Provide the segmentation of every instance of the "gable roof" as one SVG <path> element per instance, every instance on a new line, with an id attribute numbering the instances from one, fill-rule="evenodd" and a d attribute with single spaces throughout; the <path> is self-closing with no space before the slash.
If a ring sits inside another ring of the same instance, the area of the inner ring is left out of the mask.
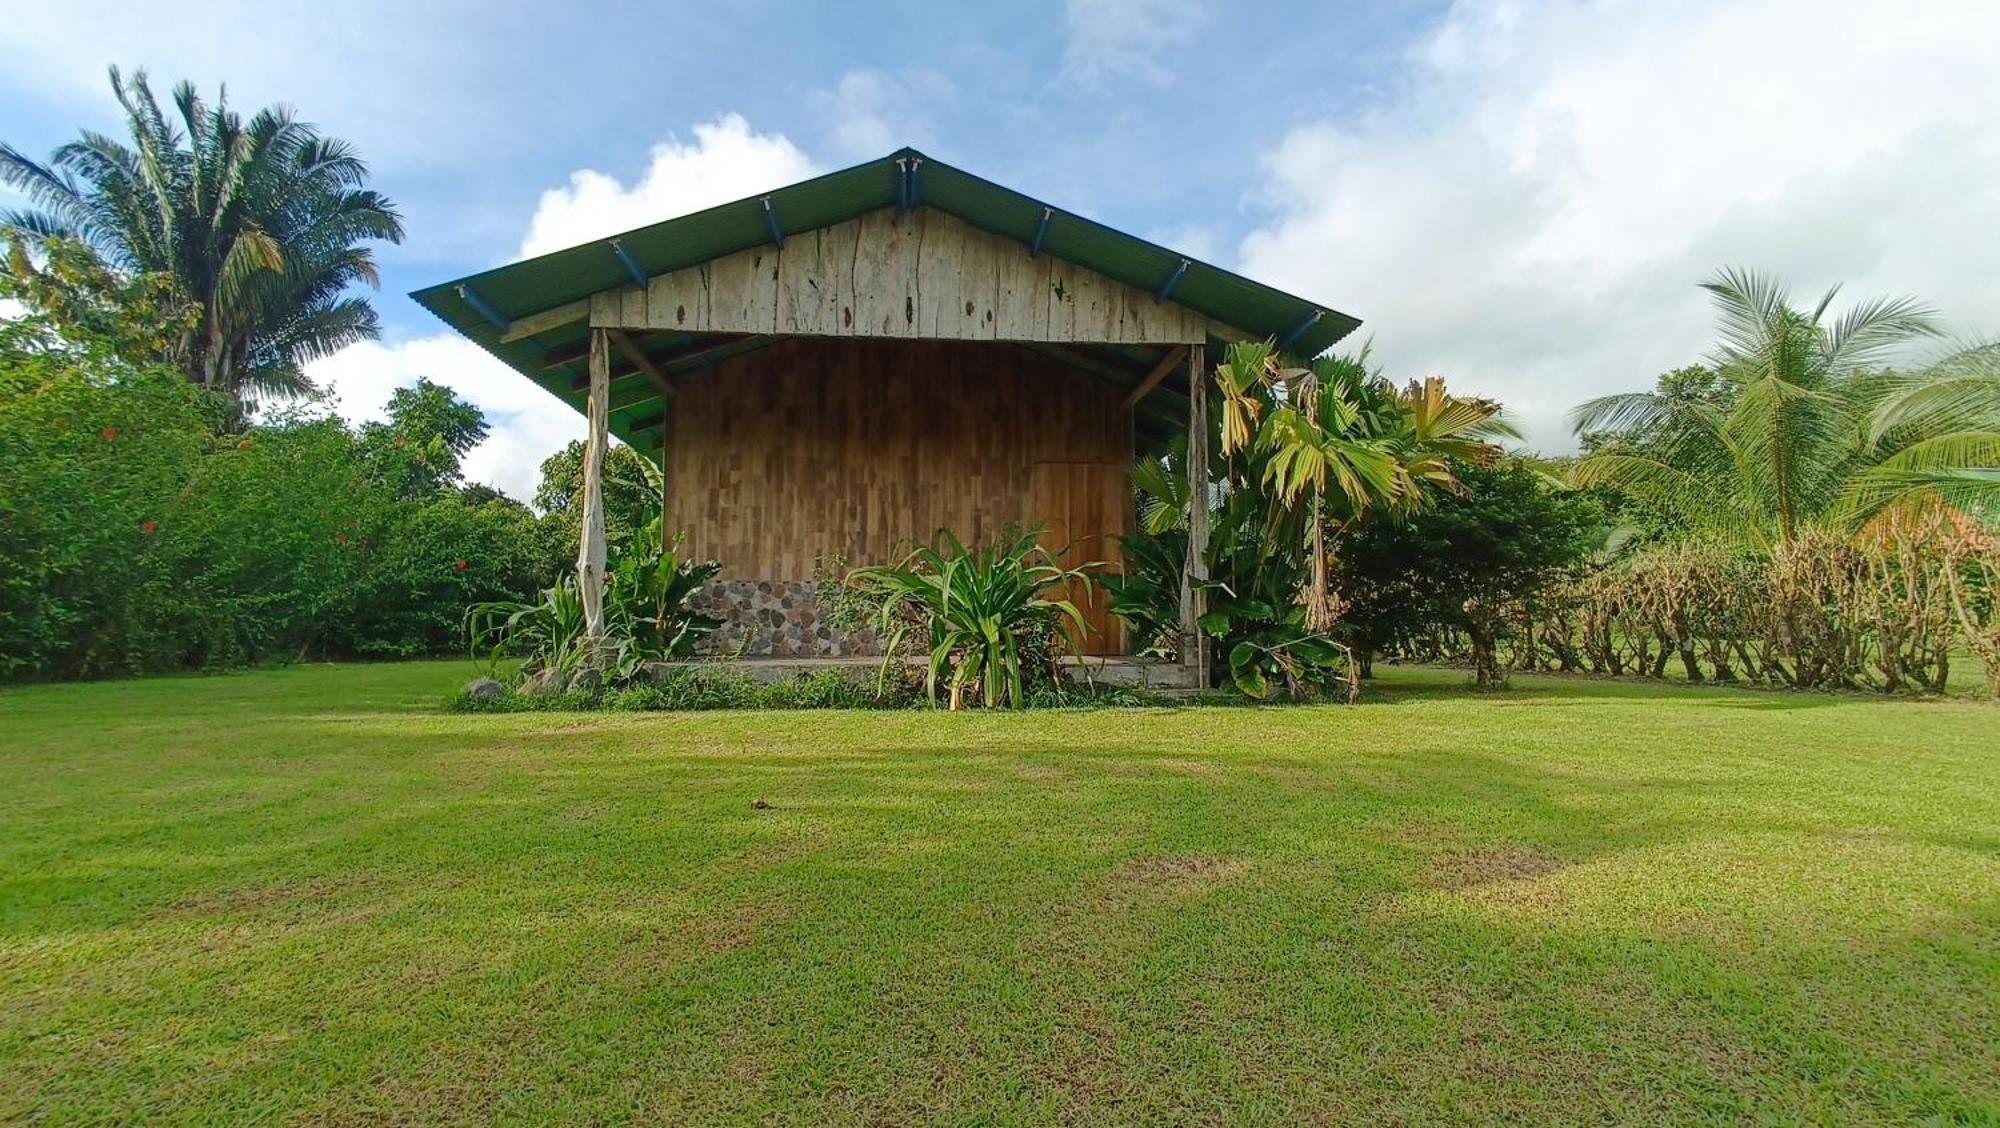
<path id="1" fill-rule="evenodd" d="M 410 297 L 512 367 L 573 404 L 578 366 L 550 361 L 575 352 L 576 320 L 555 312 L 593 295 L 892 206 L 935 208 L 991 233 L 1155 294 L 1256 337 L 1273 337 L 1298 356 L 1316 355 L 1355 329 L 1358 319 L 1076 215 L 905 148 L 881 158 L 751 197 L 414 291 Z M 632 421 L 614 417 L 613 430 L 623 433 Z M 540 315 L 553 315 L 545 331 L 536 331 Z"/>

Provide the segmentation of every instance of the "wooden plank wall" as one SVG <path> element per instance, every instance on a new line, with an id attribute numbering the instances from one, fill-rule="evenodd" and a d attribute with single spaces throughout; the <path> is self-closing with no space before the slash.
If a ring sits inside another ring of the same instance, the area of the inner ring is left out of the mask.
<path id="1" fill-rule="evenodd" d="M 1212 328 L 1205 316 L 1051 255 L 1029 257 L 1026 247 L 929 208 L 905 213 L 885 208 L 833 226 L 792 236 L 783 245 L 754 248 L 651 279 L 651 285 L 604 292 L 592 298 L 591 322 L 595 326 L 704 332 L 962 340 L 1161 344 L 1201 342 Z"/>
<path id="2" fill-rule="evenodd" d="M 1066 502 L 1070 512 L 1103 514 L 1104 528 L 1072 531 L 1075 536 L 1130 532 L 1133 506 L 1125 478 L 1133 456 L 1131 419 L 1118 388 L 1015 345 L 799 338 L 676 377 L 677 395 L 667 452 L 670 527 L 688 530 L 691 553 L 720 560 L 725 579 L 810 580 L 818 556 L 837 553 L 853 564 L 891 561 L 902 543 L 949 527 L 968 541 L 993 538 L 1011 521 L 1028 528 L 1061 515 L 1034 512 L 1037 463 L 1093 463 L 1108 468 L 1091 479 L 1106 495 L 1087 506 Z M 1114 559 L 1116 544 L 1107 540 L 1090 559 Z"/>

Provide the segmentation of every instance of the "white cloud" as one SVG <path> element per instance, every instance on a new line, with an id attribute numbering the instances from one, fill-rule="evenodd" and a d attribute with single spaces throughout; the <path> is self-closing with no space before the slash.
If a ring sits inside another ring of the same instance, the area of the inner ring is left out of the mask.
<path id="1" fill-rule="evenodd" d="M 1362 316 L 1391 375 L 1443 372 L 1460 388 L 1502 397 L 1544 447 L 1565 445 L 1564 411 L 1584 397 L 1648 385 L 1659 371 L 1698 358 L 1710 343 L 1708 308 L 1693 283 L 1724 263 L 1775 271 L 1804 293 L 1844 280 L 1847 294 L 1915 293 L 1938 304 L 1957 328 L 1977 334 L 1999 330 L 2000 278 L 1968 242 L 2000 229 L 2000 101 L 1992 97 L 1992 75 L 2000 72 L 2000 4 L 1884 5 L 1867 0 L 1728 0 L 1670 4 L 1461 2 L 1408 54 L 1400 95 L 1362 117 L 1295 127 L 1268 157 L 1262 196 L 1277 215 L 1241 245 L 1245 272 Z"/>
<path id="2" fill-rule="evenodd" d="M 465 461 L 467 479 L 488 483 L 523 501 L 531 498 L 542 461 L 565 443 L 585 437 L 584 419 L 576 411 L 466 339 L 443 333 L 392 343 L 364 342 L 307 366 L 308 377 L 333 394 L 336 411 L 351 422 L 381 419 L 390 394 L 423 376 L 449 387 L 485 411 L 491 434 Z M 695 127 L 692 145 L 671 137 L 653 148 L 649 168 L 630 189 L 604 174 L 585 169 L 571 174 L 569 186 L 544 192 L 521 245 L 522 257 L 559 249 L 790 183 L 815 173 L 814 164 L 784 136 L 754 133 L 742 116 L 731 114 Z"/>
<path id="3" fill-rule="evenodd" d="M 485 411 L 490 437 L 467 456 L 464 466 L 468 480 L 487 483 L 518 499 L 529 500 L 538 481 L 540 463 L 567 442 L 584 438 L 585 426 L 582 415 L 466 339 L 452 334 L 439 334 L 392 344 L 365 341 L 307 366 L 307 375 L 334 396 L 335 410 L 352 423 L 382 419 L 390 393 L 423 377 L 447 386 Z"/>
<path id="4" fill-rule="evenodd" d="M 1161 88 L 1172 83 L 1176 70 L 1165 61 L 1185 57 L 1172 49 L 1189 44 L 1208 19 L 1203 0 L 1066 0 L 1064 15 L 1066 40 L 1061 82 L 1087 90 L 1120 79 L 1136 79 Z"/>
<path id="5" fill-rule="evenodd" d="M 830 144 L 843 157 L 856 160 L 877 158 L 900 147 L 925 145 L 932 136 L 932 111 L 953 101 L 957 91 L 950 79 L 929 67 L 915 67 L 893 73 L 872 69 L 851 70 L 842 75 L 832 90 L 813 90 L 807 99 L 825 123 Z"/>
<path id="6" fill-rule="evenodd" d="M 1214 263 L 1220 261 L 1221 242 L 1215 227 L 1202 224 L 1187 224 L 1151 230 L 1145 235 L 1149 241 L 1199 261 Z"/>
<path id="7" fill-rule="evenodd" d="M 569 186 L 544 191 L 519 251 L 522 258 L 558 250 L 793 183 L 819 171 L 812 161 L 783 134 L 756 134 L 741 115 L 732 113 L 695 127 L 691 145 L 671 136 L 653 147 L 650 166 L 629 189 L 611 175 L 587 169 L 571 173 Z"/>

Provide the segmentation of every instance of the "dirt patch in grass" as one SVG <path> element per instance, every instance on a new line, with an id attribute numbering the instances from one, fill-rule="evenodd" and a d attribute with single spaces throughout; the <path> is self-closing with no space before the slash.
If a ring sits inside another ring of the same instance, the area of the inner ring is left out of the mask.
<path id="1" fill-rule="evenodd" d="M 1244 860 L 1204 855 L 1178 856 L 1156 856 L 1134 859 L 1119 866 L 1110 876 L 1110 885 L 1117 890 L 1157 889 L 1178 892 L 1199 890 L 1238 876 L 1248 869 Z"/>
<path id="2" fill-rule="evenodd" d="M 247 913 L 259 915 L 276 914 L 285 909 L 301 910 L 311 907 L 326 908 L 347 894 L 360 892 L 373 883 L 359 876 L 340 878 L 319 878 L 263 883 L 185 896 L 164 906 L 160 915 L 170 917 L 193 917 Z"/>
<path id="3" fill-rule="evenodd" d="M 1502 884 L 1535 879 L 1558 872 L 1564 865 L 1561 859 L 1538 847 L 1509 845 L 1488 847 L 1445 853 L 1432 862 L 1427 882 L 1431 887 L 1452 891 L 1472 891 Z"/>

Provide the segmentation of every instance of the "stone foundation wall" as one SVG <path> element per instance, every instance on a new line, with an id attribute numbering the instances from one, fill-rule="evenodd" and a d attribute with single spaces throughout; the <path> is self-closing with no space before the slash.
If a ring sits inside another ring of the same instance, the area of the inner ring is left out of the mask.
<path id="1" fill-rule="evenodd" d="M 703 641 L 704 654 L 741 654 L 747 657 L 831 657 L 880 654 L 879 646 L 872 630 L 841 632 L 828 625 L 813 581 L 778 581 L 720 580 L 709 582 L 691 603 L 694 610 L 721 620 L 724 625 Z"/>

